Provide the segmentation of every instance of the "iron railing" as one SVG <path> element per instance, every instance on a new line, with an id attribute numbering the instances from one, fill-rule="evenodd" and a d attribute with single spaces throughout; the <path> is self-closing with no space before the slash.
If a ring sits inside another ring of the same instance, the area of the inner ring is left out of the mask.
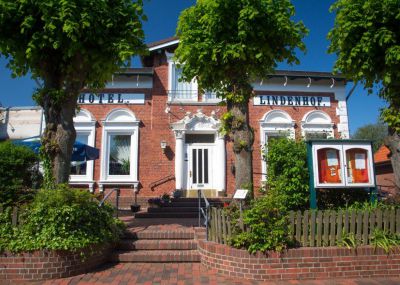
<path id="1" fill-rule="evenodd" d="M 210 215 L 210 204 L 205 195 L 204 194 L 202 189 L 199 189 L 198 192 L 198 210 L 199 208 L 198 217 L 198 226 L 201 227 L 202 225 L 201 221 L 203 217 L 204 219 L 203 227 L 204 225 L 206 228 L 206 240 L 208 240 L 208 235 Z M 202 199 L 204 202 L 204 209 L 202 206 Z"/>
<path id="2" fill-rule="evenodd" d="M 102 207 L 107 199 L 111 196 L 111 194 L 115 192 L 116 194 L 116 216 L 118 219 L 119 203 L 120 193 L 120 189 L 118 188 L 114 188 L 106 194 L 99 204 L 99 207 Z"/>

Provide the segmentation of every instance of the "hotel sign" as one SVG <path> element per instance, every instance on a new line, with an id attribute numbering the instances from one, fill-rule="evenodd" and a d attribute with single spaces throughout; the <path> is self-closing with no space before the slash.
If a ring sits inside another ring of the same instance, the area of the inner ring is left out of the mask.
<path id="1" fill-rule="evenodd" d="M 99 94 L 91 93 L 81 93 L 78 98 L 78 104 L 145 104 L 145 94 L 133 93 L 97 93 Z"/>
<path id="2" fill-rule="evenodd" d="M 330 97 L 314 96 L 298 96 L 276 95 L 259 95 L 253 98 L 253 104 L 256 106 L 260 106 L 264 105 L 271 106 L 308 107 L 331 107 Z"/>

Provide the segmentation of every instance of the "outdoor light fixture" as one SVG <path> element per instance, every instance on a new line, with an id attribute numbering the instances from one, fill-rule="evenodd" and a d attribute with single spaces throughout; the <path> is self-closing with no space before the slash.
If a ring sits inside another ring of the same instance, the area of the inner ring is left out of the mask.
<path id="1" fill-rule="evenodd" d="M 165 153 L 165 150 L 167 146 L 167 142 L 164 140 L 162 140 L 160 144 L 163 154 Z"/>

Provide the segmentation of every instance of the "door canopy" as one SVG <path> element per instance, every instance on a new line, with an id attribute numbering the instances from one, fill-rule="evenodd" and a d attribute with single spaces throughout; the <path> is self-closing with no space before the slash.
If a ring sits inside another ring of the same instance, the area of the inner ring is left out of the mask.
<path id="1" fill-rule="evenodd" d="M 216 119 L 216 115 L 214 111 L 211 112 L 211 116 L 207 116 L 201 111 L 203 110 L 198 110 L 197 113 L 193 114 L 188 111 L 183 119 L 171 124 L 171 127 L 177 137 L 182 135 L 187 132 L 212 132 L 214 133 L 219 131 L 220 125 L 220 120 Z"/>

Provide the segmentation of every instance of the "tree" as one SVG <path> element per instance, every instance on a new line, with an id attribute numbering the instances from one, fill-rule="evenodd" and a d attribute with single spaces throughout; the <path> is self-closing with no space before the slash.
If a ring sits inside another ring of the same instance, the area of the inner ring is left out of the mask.
<path id="1" fill-rule="evenodd" d="M 182 80 L 189 81 L 196 77 L 200 89 L 217 92 L 217 96 L 226 100 L 227 111 L 221 118 L 223 126 L 222 131 L 230 135 L 233 141 L 233 149 L 235 156 L 235 178 L 236 188 L 247 187 L 252 187 L 252 147 L 254 140 L 254 133 L 249 124 L 249 100 L 254 95 L 251 83 L 255 80 L 264 78 L 276 68 L 278 62 L 298 63 L 299 61 L 295 54 L 295 49 L 306 50 L 302 38 L 308 33 L 302 22 L 295 23 L 291 18 L 295 12 L 290 0 L 198 0 L 196 4 L 182 12 L 179 19 L 177 31 L 180 41 L 179 45 L 175 52 L 176 61 L 182 64 Z"/>
<path id="2" fill-rule="evenodd" d="M 383 143 L 388 134 L 388 126 L 381 122 L 377 122 L 379 123 L 372 124 L 368 124 L 358 128 L 352 136 L 353 139 L 364 139 L 373 141 L 373 152 L 376 152 Z"/>
<path id="3" fill-rule="evenodd" d="M 397 187 L 400 190 L 400 28 L 400 2 L 396 0 L 339 0 L 331 7 L 331 11 L 336 12 L 336 17 L 333 29 L 329 32 L 328 37 L 331 41 L 329 52 L 338 54 L 334 69 L 343 72 L 348 78 L 363 82 L 370 94 L 376 87 L 379 91 L 379 96 L 384 98 L 390 105 L 382 110 L 381 117 L 389 126 L 389 135 L 385 142 L 392 154 L 391 159 Z"/>
<path id="4" fill-rule="evenodd" d="M 33 78 L 42 83 L 41 87 L 35 92 L 34 97 L 38 104 L 43 107 L 46 123 L 46 128 L 42 140 L 45 165 L 53 170 L 47 176 L 53 176 L 55 183 L 68 182 L 72 149 L 76 134 L 73 123 L 79 92 L 84 87 L 95 88 L 102 87 L 115 71 L 128 62 L 133 55 L 144 51 L 142 24 L 140 20 L 145 20 L 142 7 L 142 0 L 125 0 L 105 1 L 89 0 L 85 1 L 71 0 L 49 0 L 45 1 L 37 0 L 28 1 L 22 0 L 0 0 L 0 54 L 9 58 L 8 67 L 12 70 L 13 76 L 21 76 L 30 72 Z"/>

